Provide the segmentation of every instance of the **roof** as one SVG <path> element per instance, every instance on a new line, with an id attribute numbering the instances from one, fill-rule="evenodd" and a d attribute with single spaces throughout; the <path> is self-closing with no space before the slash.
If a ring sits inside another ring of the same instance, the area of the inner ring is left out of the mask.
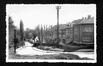
<path id="1" fill-rule="evenodd" d="M 94 17 L 91 18 L 87 19 L 86 19 L 80 22 L 83 23 L 94 23 Z"/>
<path id="2" fill-rule="evenodd" d="M 65 24 L 61 24 L 59 27 L 59 29 L 65 29 L 70 27 Z"/>
<path id="3" fill-rule="evenodd" d="M 66 24 L 60 24 L 59 27 L 60 30 L 68 28 L 71 28 Z M 54 31 L 57 29 L 57 25 L 54 26 L 54 28 L 53 26 L 51 30 L 55 30 Z"/>
<path id="4" fill-rule="evenodd" d="M 88 23 L 89 24 L 90 23 L 94 23 L 94 17 L 90 17 L 92 18 L 81 19 L 75 20 L 71 23 L 76 24 L 83 24 Z"/>
<path id="5" fill-rule="evenodd" d="M 74 24 L 78 24 L 84 19 L 77 19 L 76 21 L 75 19 L 72 23 Z"/>

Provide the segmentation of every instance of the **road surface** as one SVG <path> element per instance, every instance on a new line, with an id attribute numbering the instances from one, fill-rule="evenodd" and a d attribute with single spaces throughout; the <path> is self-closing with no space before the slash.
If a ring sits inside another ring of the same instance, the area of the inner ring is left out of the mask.
<path id="1" fill-rule="evenodd" d="M 63 53 L 66 54 L 73 54 L 77 55 L 82 58 L 85 57 L 89 58 L 94 59 L 94 52 L 66 52 L 56 51 L 52 51 L 42 50 L 35 47 L 32 47 L 32 44 L 28 43 L 30 42 L 25 42 L 25 46 L 17 49 L 16 51 L 18 55 L 27 55 L 31 56 L 36 55 L 50 55 Z"/>

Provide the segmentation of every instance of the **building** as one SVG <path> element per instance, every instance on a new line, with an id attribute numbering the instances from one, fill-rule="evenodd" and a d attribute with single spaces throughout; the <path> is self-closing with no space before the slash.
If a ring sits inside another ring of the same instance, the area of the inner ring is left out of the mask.
<path id="1" fill-rule="evenodd" d="M 66 24 L 60 24 L 59 27 L 59 37 L 60 41 L 64 41 L 65 43 L 69 43 L 72 39 L 72 27 L 70 25 Z M 50 35 L 48 36 L 52 38 L 50 39 L 56 39 L 57 37 L 57 31 L 56 27 L 58 26 L 54 26 L 51 30 L 50 34 L 51 32 L 51 37 Z"/>
<path id="2" fill-rule="evenodd" d="M 86 18 L 84 18 L 73 21 L 73 42 L 79 44 L 94 44 L 94 17 L 91 17 L 90 15 Z"/>
<path id="3" fill-rule="evenodd" d="M 62 41 L 67 44 L 68 43 L 72 40 L 72 27 L 71 26 L 67 24 L 63 24 L 63 26 L 60 26 L 60 37 L 61 41 Z"/>

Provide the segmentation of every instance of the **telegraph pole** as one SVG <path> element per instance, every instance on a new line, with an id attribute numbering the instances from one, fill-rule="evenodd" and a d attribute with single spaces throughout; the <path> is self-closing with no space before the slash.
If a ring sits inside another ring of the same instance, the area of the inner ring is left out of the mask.
<path id="1" fill-rule="evenodd" d="M 57 44 L 59 44 L 59 9 L 62 7 L 60 6 L 56 6 L 57 12 Z"/>
<path id="2" fill-rule="evenodd" d="M 43 43 L 43 28 L 41 23 L 41 43 Z"/>

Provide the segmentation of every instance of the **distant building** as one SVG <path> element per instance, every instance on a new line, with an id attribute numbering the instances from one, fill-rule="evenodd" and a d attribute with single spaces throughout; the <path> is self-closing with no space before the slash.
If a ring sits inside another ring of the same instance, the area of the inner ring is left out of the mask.
<path id="1" fill-rule="evenodd" d="M 65 44 L 67 44 L 72 41 L 75 43 L 80 44 L 93 44 L 94 42 L 94 17 L 92 17 L 89 15 L 86 19 L 86 17 L 81 19 L 75 20 L 68 24 L 60 24 L 59 27 L 59 37 L 60 41 L 64 42 L 65 41 L 64 45 Z M 46 36 L 49 41 L 49 39 L 53 39 L 53 40 L 57 38 L 57 26 L 56 25 L 51 28 L 52 29 L 47 30 Z"/>
<path id="2" fill-rule="evenodd" d="M 60 37 L 61 41 L 65 40 L 65 43 L 69 43 L 71 41 L 72 37 L 72 26 L 71 26 L 67 24 L 62 24 L 64 25 L 60 26 Z"/>
<path id="3" fill-rule="evenodd" d="M 66 40 L 65 41 L 65 43 L 67 43 L 71 41 L 72 37 L 72 26 L 67 24 L 60 24 L 59 27 L 59 37 L 60 41 Z M 51 31 L 53 31 L 50 33 L 52 33 L 51 37 L 52 35 L 52 39 L 56 39 L 57 37 L 57 32 L 56 27 L 58 26 L 54 26 Z M 50 36 L 49 35 L 49 37 L 50 37 Z"/>

